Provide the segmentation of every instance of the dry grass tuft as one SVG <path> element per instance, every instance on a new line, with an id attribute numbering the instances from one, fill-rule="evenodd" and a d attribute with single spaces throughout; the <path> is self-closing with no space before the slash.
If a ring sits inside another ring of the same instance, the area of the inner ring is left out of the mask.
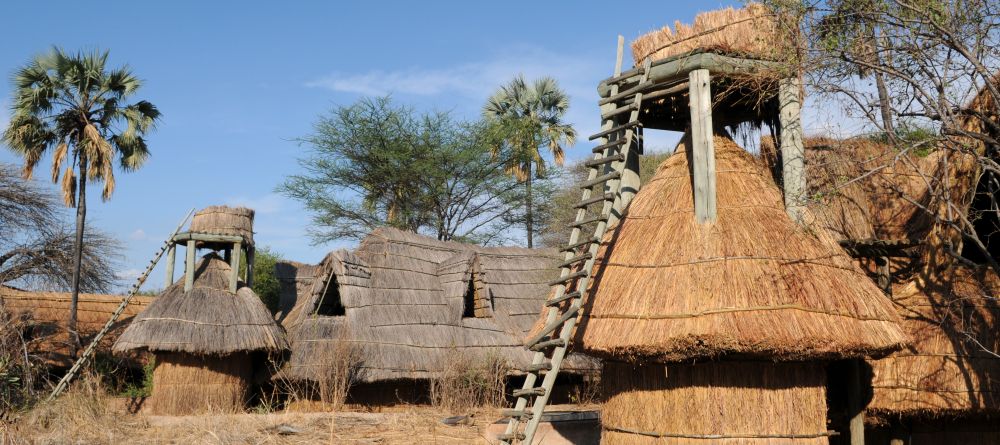
<path id="1" fill-rule="evenodd" d="M 310 359 L 317 365 L 312 373 L 310 380 L 290 380 L 280 379 L 276 381 L 278 391 L 288 407 L 295 407 L 296 410 L 340 411 L 346 403 L 349 392 L 354 385 L 363 380 L 364 374 L 362 349 L 355 343 L 339 340 L 343 337 L 342 333 L 335 336 L 339 339 L 329 342 L 330 347 L 317 350 L 315 356 Z"/>
<path id="2" fill-rule="evenodd" d="M 33 433 L 33 443 L 119 443 L 127 437 L 128 431 L 145 426 L 145 419 L 141 417 L 122 416 L 114 407 L 113 399 L 108 394 L 99 377 L 91 374 L 84 374 L 62 395 L 54 401 L 40 403 L 25 416 L 23 430 L 30 429 Z"/>
<path id="3" fill-rule="evenodd" d="M 745 8 L 735 9 L 731 7 L 719 10 L 700 13 L 695 18 L 693 25 L 687 25 L 676 21 L 673 30 L 669 25 L 640 37 L 632 43 L 632 53 L 637 66 L 648 57 L 657 60 L 696 50 L 714 51 L 732 53 L 766 59 L 774 59 L 778 48 L 776 44 L 777 23 L 772 13 L 758 3 L 749 3 Z"/>
<path id="4" fill-rule="evenodd" d="M 512 367 L 499 351 L 490 352 L 483 355 L 477 355 L 456 349 L 448 352 L 442 360 L 439 376 L 431 380 L 431 398 L 433 406 L 454 413 L 464 413 L 476 407 L 498 407 L 506 404 L 505 389 L 506 378 Z"/>

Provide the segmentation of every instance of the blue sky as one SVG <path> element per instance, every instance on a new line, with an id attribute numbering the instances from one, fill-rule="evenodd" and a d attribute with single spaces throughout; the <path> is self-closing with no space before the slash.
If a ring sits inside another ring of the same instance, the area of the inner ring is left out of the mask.
<path id="1" fill-rule="evenodd" d="M 286 175 L 298 172 L 297 158 L 305 152 L 293 139 L 306 135 L 317 116 L 333 106 L 351 103 L 363 95 L 390 94 L 399 102 L 424 110 L 447 110 L 462 118 L 475 118 L 488 93 L 516 74 L 554 76 L 573 98 L 568 118 L 582 136 L 592 133 L 598 127 L 597 83 L 612 73 L 616 35 L 631 39 L 678 19 L 689 23 L 697 12 L 738 2 L 670 2 L 659 0 L 629 4 L 634 13 L 611 13 L 607 2 L 280 2 L 252 4 L 245 2 L 103 2 L 99 5 L 79 2 L 3 2 L 0 13 L 8 19 L 0 30 L 0 126 L 6 126 L 11 89 L 9 77 L 17 67 L 54 44 L 69 50 L 100 48 L 110 50 L 112 65 L 127 63 L 146 82 L 139 96 L 156 104 L 164 114 L 161 125 L 148 139 L 153 155 L 140 172 L 116 175 L 117 190 L 111 202 L 101 203 L 97 194 L 89 195 L 88 223 L 113 234 L 126 244 L 122 276 L 135 276 L 188 209 L 216 204 L 243 204 L 257 209 L 256 240 L 291 259 L 315 263 L 328 251 L 349 244 L 311 246 L 304 232 L 311 216 L 299 204 L 273 192 Z M 592 144 L 583 140 L 567 151 L 570 160 L 583 158 Z M 0 162 L 20 164 L 20 160 L 5 148 L 0 149 Z M 147 287 L 162 287 L 162 272 L 155 272 Z"/>

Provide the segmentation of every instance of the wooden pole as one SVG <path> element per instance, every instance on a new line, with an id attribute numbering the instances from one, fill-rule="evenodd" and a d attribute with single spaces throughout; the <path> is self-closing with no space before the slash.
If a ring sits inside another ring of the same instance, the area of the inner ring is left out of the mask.
<path id="1" fill-rule="evenodd" d="M 695 213 L 699 223 L 709 223 L 716 221 L 716 188 L 715 165 L 713 138 L 714 134 L 712 121 L 710 77 L 709 71 L 704 69 L 690 71 L 689 78 L 690 104 L 692 143 L 692 153 Z"/>
<path id="2" fill-rule="evenodd" d="M 798 77 L 782 79 L 779 83 L 779 117 L 781 128 L 780 138 L 782 161 L 782 179 L 786 212 L 790 218 L 800 224 L 804 223 L 804 214 L 806 193 L 805 156 L 804 147 L 802 139 L 801 108 L 799 95 L 800 89 L 800 81 Z"/>
<path id="3" fill-rule="evenodd" d="M 848 399 L 849 413 L 851 416 L 849 423 L 849 441 L 850 445 L 864 445 L 864 407 L 862 401 L 861 368 L 862 359 L 857 359 L 852 361 L 849 367 L 848 386 Z"/>
<path id="4" fill-rule="evenodd" d="M 168 241 L 169 245 L 167 252 L 166 275 L 166 282 L 164 287 L 168 287 L 172 285 L 174 280 L 175 254 L 176 249 L 176 245 L 172 241 Z"/>
<path id="5" fill-rule="evenodd" d="M 189 291 L 193 288 L 195 259 L 196 251 L 195 240 L 188 240 L 186 248 L 185 277 L 184 288 L 185 292 Z"/>
<path id="6" fill-rule="evenodd" d="M 231 268 L 231 275 L 230 292 L 235 293 L 237 289 L 237 285 L 239 278 L 239 271 L 242 249 L 242 243 L 237 242 L 234 246 L 232 252 L 232 259 L 230 264 Z"/>

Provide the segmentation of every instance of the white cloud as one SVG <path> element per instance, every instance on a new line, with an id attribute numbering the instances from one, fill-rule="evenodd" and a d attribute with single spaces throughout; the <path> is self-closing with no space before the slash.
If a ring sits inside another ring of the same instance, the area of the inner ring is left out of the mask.
<path id="1" fill-rule="evenodd" d="M 147 235 L 143 229 L 136 229 L 136 230 L 130 233 L 129 235 L 129 239 L 132 240 L 136 241 L 145 240 L 147 237 Z"/>

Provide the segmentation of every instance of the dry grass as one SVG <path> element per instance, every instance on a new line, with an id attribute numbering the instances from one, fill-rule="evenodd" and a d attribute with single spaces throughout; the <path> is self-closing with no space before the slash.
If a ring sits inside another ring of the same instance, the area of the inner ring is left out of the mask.
<path id="1" fill-rule="evenodd" d="M 439 375 L 431 381 L 431 399 L 434 406 L 452 413 L 464 413 L 476 407 L 499 407 L 506 405 L 505 386 L 507 376 L 511 370 L 511 366 L 501 353 L 497 351 L 479 355 L 455 349 L 446 354 L 442 360 Z"/>
<path id="2" fill-rule="evenodd" d="M 655 177 L 639 191 L 617 230 L 604 238 L 588 300 L 575 340 L 584 352 L 611 357 L 644 357 L 668 362 L 703 357 L 737 354 L 793 359 L 884 354 L 900 348 L 906 339 L 898 325 L 898 315 L 876 285 L 861 271 L 825 230 L 801 228 L 786 215 L 781 192 L 757 161 L 728 137 L 714 137 L 717 178 L 717 222 L 699 225 L 694 215 L 692 187 L 685 144 L 661 165 Z M 651 239 L 671 242 L 650 243 Z"/>
<path id="3" fill-rule="evenodd" d="M 606 402 L 602 410 L 603 434 L 602 445 L 702 444 L 706 443 L 759 444 L 827 444 L 825 373 L 820 363 L 713 362 L 699 364 L 637 365 L 615 362 L 605 362 L 604 371 Z M 622 430 L 630 430 L 682 436 L 668 439 L 630 433 Z M 743 436 L 718 442 L 706 440 L 706 435 Z M 790 435 L 813 435 L 817 437 L 791 439 Z M 752 435 L 767 435 L 773 438 L 747 438 Z"/>
<path id="4" fill-rule="evenodd" d="M 347 341 L 342 341 L 345 333 L 341 332 L 329 343 L 330 347 L 318 350 L 312 360 L 317 365 L 313 371 L 309 380 L 292 380 L 280 379 L 276 380 L 277 390 L 287 406 L 299 410 L 340 411 L 344 406 L 351 388 L 363 379 L 363 356 L 361 348 L 357 344 Z"/>
<path id="5" fill-rule="evenodd" d="M 763 5 L 751 3 L 744 8 L 736 9 L 730 7 L 719 10 L 700 13 L 695 18 L 693 25 L 687 25 L 676 21 L 673 30 L 669 25 L 640 37 L 632 43 L 632 52 L 637 67 L 648 57 L 657 60 L 699 49 L 744 55 L 767 59 L 774 59 L 779 48 L 776 44 L 777 26 L 773 15 Z"/>
<path id="6" fill-rule="evenodd" d="M 24 415 L 21 432 L 32 437 L 30 442 L 44 444 L 80 443 L 115 443 L 126 439 L 129 431 L 147 426 L 143 417 L 123 417 L 119 411 L 115 410 L 113 401 L 97 376 L 84 374 L 70 388 L 67 392 L 52 402 L 43 402 Z"/>
<path id="7" fill-rule="evenodd" d="M 195 213 L 190 224 L 190 231 L 207 233 L 242 236 L 252 243 L 253 237 L 253 228 L 254 210 L 242 207 L 210 206 Z"/>

